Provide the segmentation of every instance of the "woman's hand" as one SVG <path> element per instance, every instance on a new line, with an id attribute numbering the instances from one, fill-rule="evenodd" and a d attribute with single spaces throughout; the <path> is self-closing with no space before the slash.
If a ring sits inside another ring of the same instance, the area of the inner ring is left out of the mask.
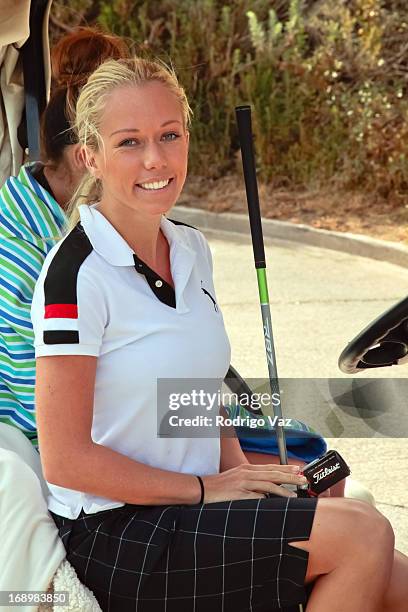
<path id="1" fill-rule="evenodd" d="M 252 499 L 265 497 L 269 493 L 285 497 L 296 497 L 295 493 L 281 486 L 283 484 L 299 485 L 307 482 L 306 478 L 299 474 L 299 466 L 266 464 L 262 465 L 243 464 L 215 475 L 206 476 L 202 478 L 205 490 L 204 502 L 209 503 L 242 499 Z"/>

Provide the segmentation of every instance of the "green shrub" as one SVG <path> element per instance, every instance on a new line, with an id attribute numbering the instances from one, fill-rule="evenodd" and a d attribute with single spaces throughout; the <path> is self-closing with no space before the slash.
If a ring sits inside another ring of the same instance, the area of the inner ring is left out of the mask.
<path id="1" fill-rule="evenodd" d="M 174 64 L 189 96 L 193 110 L 191 171 L 209 177 L 218 177 L 237 168 L 238 148 L 234 111 L 236 104 L 248 103 L 252 105 L 259 175 L 275 185 L 313 187 L 331 182 L 336 186 L 367 191 L 391 198 L 399 198 L 408 191 L 407 144 L 408 103 L 406 97 L 408 73 L 408 7 L 403 0 L 263 0 L 223 2 L 219 0 L 165 0 L 155 3 L 144 0 L 105 0 L 81 2 L 75 2 L 83 7 L 82 19 L 95 20 L 107 28 L 134 41 L 136 51 L 159 57 Z M 68 0 L 54 2 L 53 13 L 69 21 Z"/>

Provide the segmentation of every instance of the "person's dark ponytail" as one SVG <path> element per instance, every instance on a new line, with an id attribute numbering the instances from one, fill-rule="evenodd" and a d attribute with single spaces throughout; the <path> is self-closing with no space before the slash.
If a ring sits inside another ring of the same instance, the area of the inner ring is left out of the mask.
<path id="1" fill-rule="evenodd" d="M 65 147 L 77 141 L 70 122 L 80 90 L 92 72 L 105 60 L 126 58 L 130 56 L 129 49 L 125 41 L 120 38 L 92 28 L 80 28 L 60 39 L 51 52 L 52 76 L 52 95 L 41 119 L 41 146 L 43 163 L 58 164 L 61 160 Z"/>

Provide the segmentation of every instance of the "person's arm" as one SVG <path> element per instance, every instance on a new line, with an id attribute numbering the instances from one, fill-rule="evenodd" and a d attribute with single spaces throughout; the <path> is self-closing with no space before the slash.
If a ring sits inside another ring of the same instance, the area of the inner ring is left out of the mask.
<path id="1" fill-rule="evenodd" d="M 150 505 L 179 504 L 194 504 L 199 502 L 201 490 L 196 476 L 155 468 L 133 460 L 109 448 L 93 443 L 91 434 L 95 377 L 97 358 L 83 355 L 40 356 L 37 361 L 36 401 L 40 451 L 44 474 L 47 481 L 53 484 L 132 504 Z M 271 492 L 284 496 L 294 495 L 278 485 L 285 483 L 297 484 L 305 481 L 293 472 L 293 466 L 251 465 L 246 462 L 219 474 L 204 476 L 205 495 L 204 499 L 206 503 L 236 499 L 263 498 L 264 493 Z M 227 441 L 227 454 L 232 447 Z"/>
<path id="2" fill-rule="evenodd" d="M 6 248 L 0 256 L 0 268 L 7 273 L 5 277 L 6 283 L 2 287 L 5 297 L 0 318 L 12 332 L 15 342 L 33 347 L 34 341 L 34 335 L 30 318 L 31 294 L 41 268 L 41 262 L 30 257 L 31 253 L 26 248 L 23 241 L 13 237 L 4 241 Z M 24 370 L 19 371 L 19 377 L 24 376 Z M 31 372 L 26 378 L 32 378 Z"/>
<path id="3" fill-rule="evenodd" d="M 10 177 L 0 189 L 0 242 L 3 248 L 0 257 L 0 267 L 4 281 L 2 285 L 3 297 L 2 310 L 0 318 L 6 325 L 14 336 L 13 343 L 24 344 L 33 347 L 34 337 L 30 316 L 32 294 L 46 255 L 52 245 L 49 236 L 55 236 L 54 240 L 57 241 L 61 234 L 57 221 L 45 202 L 38 197 L 32 195 L 32 191 L 26 187 L 21 178 L 27 170 L 22 168 L 18 177 Z M 47 226 L 47 239 L 43 235 L 41 230 L 34 230 L 32 226 L 33 221 L 31 215 L 34 210 L 36 222 Z M 33 375 L 27 374 L 21 369 L 18 377 L 30 379 Z M 11 198 L 10 194 L 17 193 L 19 197 Z M 26 346 L 24 352 L 28 352 Z"/>
<path id="4" fill-rule="evenodd" d="M 221 450 L 220 465 L 220 473 L 240 465 L 247 464 L 249 463 L 242 450 L 234 428 L 233 426 L 221 428 L 220 446 Z M 224 418 L 228 418 L 228 414 L 224 406 L 220 405 L 220 415 L 224 416 Z"/>
<path id="5" fill-rule="evenodd" d="M 37 359 L 36 405 L 40 452 L 45 479 L 53 484 L 132 504 L 150 505 L 173 504 L 191 504 L 198 503 L 201 491 L 198 479 L 194 476 L 155 468 L 133 460 L 107 447 L 92 442 L 91 434 L 95 377 L 97 358 L 91 356 L 71 355 L 41 357 Z"/>

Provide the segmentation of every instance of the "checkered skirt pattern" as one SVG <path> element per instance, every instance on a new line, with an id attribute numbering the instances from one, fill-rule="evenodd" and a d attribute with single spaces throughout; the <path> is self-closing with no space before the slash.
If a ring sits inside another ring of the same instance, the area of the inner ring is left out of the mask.
<path id="1" fill-rule="evenodd" d="M 81 513 L 74 521 L 52 513 L 67 551 L 67 558 L 74 567 L 80 580 L 92 590 L 104 612 L 266 612 L 306 602 L 304 582 L 307 566 L 308 552 L 287 545 L 292 541 L 309 540 L 317 501 L 313 499 L 283 498 L 274 496 L 267 499 L 242 500 L 187 506 L 140 506 L 127 504 L 123 507 L 94 514 Z"/>

